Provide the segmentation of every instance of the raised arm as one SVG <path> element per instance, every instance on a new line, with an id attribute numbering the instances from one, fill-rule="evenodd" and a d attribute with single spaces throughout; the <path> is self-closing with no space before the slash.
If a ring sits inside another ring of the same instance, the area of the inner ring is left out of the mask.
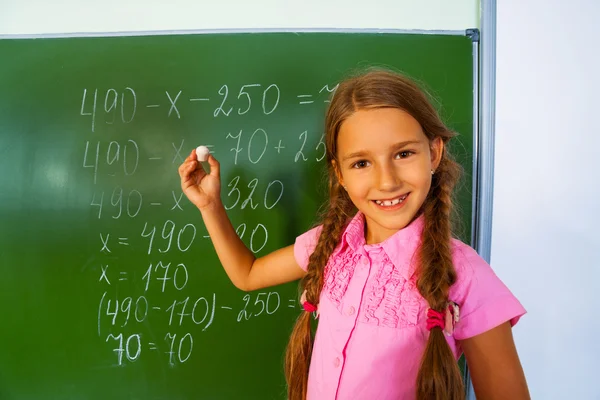
<path id="1" fill-rule="evenodd" d="M 179 168 L 182 190 L 190 201 L 199 209 L 219 259 L 231 281 L 238 288 L 245 291 L 249 291 L 293 281 L 301 278 L 305 273 L 297 263 L 294 257 L 293 246 L 289 246 L 273 252 L 266 256 L 256 259 L 253 253 L 249 250 L 238 236 L 229 219 L 220 197 L 220 163 L 210 154 L 208 160 L 211 172 L 207 174 L 202 165 L 198 160 L 194 149 L 190 154 Z"/>

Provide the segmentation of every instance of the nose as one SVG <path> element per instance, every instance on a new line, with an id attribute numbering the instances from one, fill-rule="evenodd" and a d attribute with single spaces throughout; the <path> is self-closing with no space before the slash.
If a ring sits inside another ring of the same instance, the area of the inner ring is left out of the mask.
<path id="1" fill-rule="evenodd" d="M 401 178 L 399 173 L 396 169 L 393 163 L 384 163 L 379 165 L 378 172 L 378 185 L 380 190 L 385 191 L 395 191 L 401 184 Z"/>

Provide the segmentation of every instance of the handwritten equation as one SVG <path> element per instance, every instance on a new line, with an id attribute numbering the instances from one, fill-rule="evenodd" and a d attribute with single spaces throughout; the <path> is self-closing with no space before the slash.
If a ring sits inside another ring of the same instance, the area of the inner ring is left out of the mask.
<path id="1" fill-rule="evenodd" d="M 115 89 L 111 88 L 105 91 L 99 91 L 99 89 L 83 89 L 80 114 L 91 118 L 91 131 L 95 133 L 96 125 L 100 119 L 107 124 L 113 124 L 117 123 L 130 124 L 139 114 L 138 107 L 144 107 L 148 109 L 164 109 L 163 113 L 167 118 L 171 117 L 181 119 L 182 115 L 178 103 L 187 99 L 190 102 L 196 103 L 209 110 L 214 118 L 223 117 L 229 117 L 235 109 L 237 115 L 245 115 L 254 108 L 259 108 L 265 116 L 275 113 L 279 105 L 282 94 L 277 84 L 264 85 L 256 83 L 242 85 L 239 89 L 237 96 L 230 94 L 230 87 L 226 84 L 221 86 L 215 97 L 182 96 L 184 90 L 178 90 L 177 93 L 165 91 L 164 96 L 159 97 L 156 102 L 151 102 L 139 100 L 135 90 L 129 87 L 119 92 Z M 297 105 L 309 105 L 318 101 L 329 103 L 329 95 L 337 89 L 338 84 L 332 86 L 324 85 L 310 94 L 296 94 Z"/>
<path id="2" fill-rule="evenodd" d="M 200 143 L 188 143 L 168 132 L 166 146 L 145 146 L 143 135 L 128 133 L 126 126 L 136 120 L 152 115 L 167 119 L 184 119 L 191 108 L 195 107 L 194 114 L 206 113 L 205 118 L 224 119 L 248 115 L 253 125 L 265 119 L 265 125 L 210 133 L 209 137 L 220 139 L 206 144 L 222 164 L 242 167 L 244 174 L 236 173 L 222 182 L 222 201 L 226 210 L 262 213 L 259 222 L 237 221 L 232 217 L 237 234 L 256 255 L 268 245 L 270 219 L 262 215 L 280 207 L 286 191 L 284 180 L 271 175 L 268 179 L 254 172 L 252 167 L 269 159 L 279 163 L 321 162 L 325 157 L 324 133 L 298 129 L 290 132 L 268 131 L 268 119 L 282 110 L 284 94 L 278 85 L 253 83 L 234 87 L 223 84 L 216 93 L 188 94 L 182 90 L 166 91 L 148 99 L 142 99 L 131 86 L 119 91 L 83 88 L 78 118 L 89 118 L 89 136 L 82 141 L 82 167 L 93 185 L 88 204 L 92 218 L 100 224 L 91 246 L 100 258 L 97 280 L 102 292 L 97 304 L 97 335 L 114 355 L 114 366 L 123 366 L 137 362 L 144 354 L 160 353 L 164 362 L 173 367 L 193 359 L 194 349 L 200 345 L 197 336 L 224 323 L 243 324 L 247 321 L 265 319 L 284 312 L 297 313 L 300 309 L 297 299 L 273 290 L 226 296 L 207 286 L 190 287 L 197 279 L 198 269 L 190 267 L 186 257 L 211 240 L 199 216 L 193 220 L 182 222 L 179 213 L 184 211 L 183 192 L 169 188 L 161 198 L 134 185 L 139 180 L 146 181 L 153 170 L 168 170 L 176 174 L 177 166 L 183 162 L 188 148 L 194 148 Z M 324 85 L 314 88 L 313 92 L 288 95 L 284 103 L 305 107 L 315 104 L 323 108 L 338 85 Z M 125 136 L 111 141 L 99 133 L 101 126 L 122 124 Z M 161 334 L 148 334 L 148 326 L 161 327 Z M 158 220 L 151 218 L 155 209 L 163 218 Z M 127 233 L 118 231 L 127 227 Z M 125 256 L 127 263 L 119 262 Z M 127 188 L 127 182 L 135 182 Z"/>
<path id="3" fill-rule="evenodd" d="M 281 295 L 277 291 L 263 292 L 255 294 L 245 294 L 241 299 L 241 305 L 223 304 L 217 304 L 217 294 L 213 293 L 205 297 L 201 296 L 194 298 L 187 296 L 181 300 L 175 299 L 167 306 L 151 304 L 146 296 L 118 298 L 108 298 L 106 290 L 102 295 L 98 308 L 98 336 L 103 337 L 103 324 L 113 327 L 123 328 L 130 324 L 142 324 L 148 319 L 162 318 L 167 323 L 168 327 L 197 326 L 200 332 L 206 331 L 213 323 L 217 311 L 230 314 L 238 323 L 275 314 L 282 305 Z M 126 361 L 135 362 L 141 355 L 144 349 L 148 351 L 161 351 L 161 346 L 166 346 L 168 350 L 162 350 L 168 357 L 168 364 L 173 365 L 186 362 L 192 354 L 194 342 L 192 332 L 187 332 L 180 336 L 180 341 L 176 342 L 178 333 L 166 332 L 163 343 L 144 341 L 144 336 L 140 333 L 136 333 L 125 335 L 121 333 L 116 334 L 112 333 L 105 334 L 105 343 L 116 342 L 117 346 L 113 350 L 117 356 L 117 365 L 123 365 Z M 293 299 L 287 299 L 287 308 L 297 308 L 297 302 Z M 144 277 L 149 282 L 152 265 Z M 163 277 L 156 280 L 162 280 L 163 290 L 168 278 Z M 108 282 L 106 275 L 106 269 L 103 269 L 103 278 Z M 177 278 L 173 278 L 172 284 L 179 289 L 176 282 Z M 186 282 L 178 282 L 184 286 Z M 169 266 L 156 265 L 164 268 Z M 176 267 L 186 267 L 180 264 Z M 175 345 L 177 353 L 173 351 Z"/>

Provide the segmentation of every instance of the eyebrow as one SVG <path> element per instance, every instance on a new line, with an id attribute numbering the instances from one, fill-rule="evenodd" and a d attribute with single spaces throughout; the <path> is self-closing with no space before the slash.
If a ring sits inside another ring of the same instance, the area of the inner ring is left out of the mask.
<path id="1" fill-rule="evenodd" d="M 400 149 L 413 144 L 420 144 L 421 142 L 417 140 L 412 140 L 408 141 L 405 141 L 397 143 L 394 145 L 390 147 L 390 148 L 395 150 Z M 349 159 L 360 157 L 362 157 L 368 154 L 368 152 L 364 151 L 358 151 L 353 153 L 346 155 L 348 156 L 343 157 L 342 161 L 345 161 Z"/>

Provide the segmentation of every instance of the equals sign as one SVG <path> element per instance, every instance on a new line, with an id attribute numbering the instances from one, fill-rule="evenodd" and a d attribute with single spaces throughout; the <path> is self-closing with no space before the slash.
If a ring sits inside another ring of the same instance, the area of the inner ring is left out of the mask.
<path id="1" fill-rule="evenodd" d="M 208 149 L 209 147 L 210 153 L 210 154 L 214 154 L 217 153 L 213 150 L 214 146 L 215 145 L 205 145 Z"/>
<path id="2" fill-rule="evenodd" d="M 295 305 L 296 301 L 294 300 L 288 300 L 288 308 L 295 308 Z"/>
<path id="3" fill-rule="evenodd" d="M 310 104 L 314 102 L 313 100 L 303 100 L 305 101 L 300 101 L 299 104 Z M 300 99 L 308 98 L 312 98 L 312 95 L 298 95 L 297 97 Z"/>
<path id="4" fill-rule="evenodd" d="M 156 343 L 153 343 L 149 342 L 148 345 L 149 345 L 149 349 L 152 350 L 158 350 L 158 349 L 155 344 Z"/>
<path id="5" fill-rule="evenodd" d="M 119 240 L 119 244 L 126 245 L 128 246 L 129 244 L 128 242 L 127 244 L 128 238 L 118 238 Z"/>
<path id="6" fill-rule="evenodd" d="M 118 279 L 120 280 L 118 281 L 123 281 L 128 279 L 126 277 L 122 277 Z M 127 275 L 127 272 L 120 272 L 120 274 L 121 276 L 126 275 Z"/>

